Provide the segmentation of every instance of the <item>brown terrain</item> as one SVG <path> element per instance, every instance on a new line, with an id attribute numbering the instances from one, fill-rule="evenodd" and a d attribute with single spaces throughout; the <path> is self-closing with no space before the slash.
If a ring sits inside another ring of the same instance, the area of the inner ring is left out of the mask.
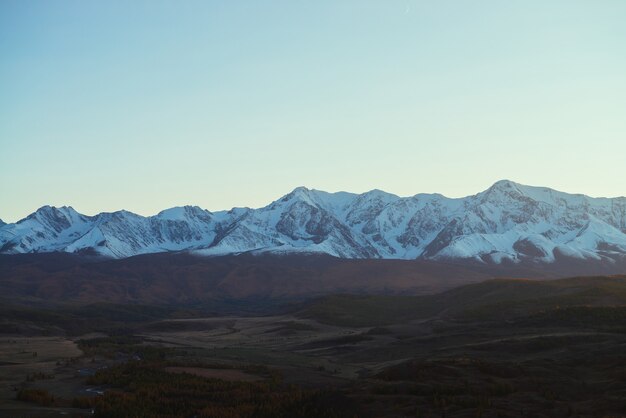
<path id="1" fill-rule="evenodd" d="M 0 309 L 0 416 L 21 417 L 73 416 L 78 417 L 370 417 L 626 417 L 626 275 L 559 278 L 556 270 L 539 272 L 527 266 L 483 266 L 383 260 L 340 260 L 330 257 L 252 257 L 198 258 L 183 254 L 150 255 L 122 260 L 98 260 L 65 255 L 39 255 L 0 258 L 0 280 L 4 301 Z M 530 279 L 498 279 L 505 272 Z"/>
<path id="2" fill-rule="evenodd" d="M 209 258 L 180 253 L 151 254 L 118 260 L 98 259 L 63 253 L 0 255 L 0 286 L 3 290 L 1 297 L 11 301 L 19 300 L 35 303 L 61 302 L 82 303 L 100 302 L 158 304 L 201 302 L 216 299 L 270 298 L 274 299 L 307 298 L 330 293 L 409 294 L 431 294 L 461 285 L 499 277 L 544 279 L 579 275 L 612 274 L 623 270 L 621 266 L 586 263 L 568 260 L 549 265 L 522 264 L 494 265 L 474 263 L 449 263 L 425 261 L 340 259 L 323 255 L 256 256 L 246 255 Z"/>

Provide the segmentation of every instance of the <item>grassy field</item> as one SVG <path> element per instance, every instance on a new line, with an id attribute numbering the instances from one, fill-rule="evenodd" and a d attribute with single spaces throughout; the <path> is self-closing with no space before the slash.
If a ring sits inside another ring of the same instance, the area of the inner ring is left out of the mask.
<path id="1" fill-rule="evenodd" d="M 76 336 L 62 329 L 67 309 L 55 313 L 62 321 L 37 324 L 36 317 L 4 319 L 10 326 L 32 330 L 37 326 L 47 333 L 58 330 L 58 336 L 22 337 L 7 334 L 0 341 L 0 416 L 91 416 L 92 407 L 96 416 L 197 416 L 252 417 L 259 416 L 416 417 L 621 417 L 626 411 L 626 285 L 623 278 L 595 278 L 539 282 L 498 280 L 456 289 L 437 295 L 416 297 L 335 295 L 295 307 L 292 313 L 268 316 L 202 316 L 182 318 L 169 308 L 137 307 L 96 308 L 91 333 Z M 118 321 L 126 311 L 133 320 L 124 324 Z M 114 324 L 113 332 L 102 332 L 102 324 Z M 51 318 L 50 311 L 44 311 L 43 318 Z M 220 398 L 208 393 L 222 393 Z M 234 404 L 228 399 L 242 399 Z"/>
<path id="2" fill-rule="evenodd" d="M 48 390 L 65 380 L 73 374 L 69 371 L 78 363 L 78 358 L 83 355 L 76 343 L 63 337 L 20 337 L 13 336 L 0 338 L 0 400 L 0 416 L 55 416 L 63 412 L 68 413 L 66 408 L 59 407 L 37 408 L 14 400 L 20 389 L 27 387 Z M 72 386 L 77 390 L 82 390 L 80 384 L 70 385 L 64 385 L 64 389 Z"/>

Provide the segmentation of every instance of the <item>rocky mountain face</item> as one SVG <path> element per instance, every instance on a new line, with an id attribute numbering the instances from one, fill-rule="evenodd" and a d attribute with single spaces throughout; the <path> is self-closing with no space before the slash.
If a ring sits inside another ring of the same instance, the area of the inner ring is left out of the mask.
<path id="1" fill-rule="evenodd" d="M 323 253 L 342 258 L 424 259 L 431 260 L 470 260 L 487 263 L 531 261 L 549 263 L 562 258 L 590 259 L 611 262 L 626 259 L 626 198 L 596 198 L 559 192 L 548 188 L 526 186 L 505 180 L 476 195 L 455 199 L 436 194 L 420 194 L 410 197 L 400 197 L 377 190 L 361 194 L 324 192 L 300 187 L 265 207 L 257 209 L 241 208 L 213 213 L 194 206 L 177 207 L 165 210 L 154 216 L 144 217 L 125 211 L 86 216 L 69 207 L 43 207 L 17 223 L 0 225 L 0 253 L 66 252 L 95 254 L 115 258 L 158 252 L 184 251 L 205 255 L 222 255 L 252 252 L 291 253 Z"/>

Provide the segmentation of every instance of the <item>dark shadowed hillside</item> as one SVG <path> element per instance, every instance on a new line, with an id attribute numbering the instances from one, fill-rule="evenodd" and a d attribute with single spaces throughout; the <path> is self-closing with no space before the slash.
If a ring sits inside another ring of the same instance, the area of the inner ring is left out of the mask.
<path id="1" fill-rule="evenodd" d="M 597 307 L 616 307 L 626 306 L 626 275 L 607 277 L 583 277 L 544 281 L 513 279 L 499 279 L 458 287 L 439 294 L 411 296 L 358 295 L 330 295 L 311 302 L 298 314 L 303 317 L 315 319 L 326 323 L 353 326 L 364 326 L 381 325 L 413 320 L 440 317 L 458 320 L 507 320 L 572 307 L 582 307 L 590 309 Z"/>
<path id="2" fill-rule="evenodd" d="M 209 258 L 180 254 L 153 254 L 117 260 L 91 258 L 59 253 L 4 256 L 0 256 L 0 283 L 3 289 L 3 296 L 12 300 L 87 303 L 94 302 L 189 303 L 218 298 L 298 298 L 336 292 L 379 293 L 431 293 L 462 284 L 489 279 L 495 272 L 449 264 L 394 260 L 345 260 L 327 256 L 233 256 Z"/>
<path id="3" fill-rule="evenodd" d="M 325 255 L 249 255 L 214 257 L 202 257 L 181 253 L 150 254 L 117 260 L 62 253 L 0 255 L 0 284 L 3 288 L 2 297 L 18 302 L 54 303 L 58 302 L 85 303 L 97 302 L 159 304 L 182 303 L 195 303 L 212 300 L 237 299 L 299 299 L 334 293 L 399 294 L 417 295 L 434 293 L 462 285 L 500 277 L 513 277 L 539 279 L 604 273 L 603 265 L 571 265 L 562 269 L 557 262 L 548 267 L 531 264 L 504 264 L 496 266 L 477 263 L 457 264 L 415 260 L 379 260 L 341 259 Z"/>

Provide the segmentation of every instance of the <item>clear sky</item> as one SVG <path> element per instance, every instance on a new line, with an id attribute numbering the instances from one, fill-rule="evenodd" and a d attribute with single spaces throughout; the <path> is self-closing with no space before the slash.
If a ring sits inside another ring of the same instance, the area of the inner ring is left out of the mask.
<path id="1" fill-rule="evenodd" d="M 462 0 L 194 1 L 64 1 L 4 0 L 0 2 L 0 219 L 14 222 L 43 205 L 69 205 L 86 214 L 123 209 L 147 215 L 171 206 L 195 204 L 213 211 L 234 206 L 260 207 L 300 185 L 323 190 L 362 192 L 377 188 L 404 196 L 435 191 L 454 197 L 477 193 L 501 178 L 596 196 L 626 195 L 626 0 L 558 0 L 466 1 Z"/>

